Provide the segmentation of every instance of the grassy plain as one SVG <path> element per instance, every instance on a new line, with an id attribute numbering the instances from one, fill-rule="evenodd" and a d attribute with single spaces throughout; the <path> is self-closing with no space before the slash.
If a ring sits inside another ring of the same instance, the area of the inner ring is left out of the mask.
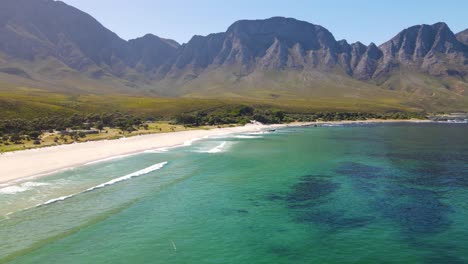
<path id="1" fill-rule="evenodd" d="M 65 94 L 36 89 L 24 88 L 13 91 L 0 91 L 0 119 L 23 118 L 34 118 L 46 116 L 68 116 L 75 113 L 86 114 L 106 113 L 117 111 L 127 112 L 144 118 L 151 117 L 160 120 L 169 120 L 178 114 L 199 111 L 212 111 L 230 106 L 243 105 L 259 108 L 272 108 L 294 113 L 305 113 L 317 111 L 340 111 L 383 112 L 393 111 L 420 112 L 420 108 L 407 105 L 400 99 L 390 98 L 371 98 L 337 97 L 284 98 L 255 98 L 249 97 L 219 98 L 170 98 L 135 96 L 130 96 L 122 94 L 110 95 L 99 95 L 93 94 L 83 95 Z"/>

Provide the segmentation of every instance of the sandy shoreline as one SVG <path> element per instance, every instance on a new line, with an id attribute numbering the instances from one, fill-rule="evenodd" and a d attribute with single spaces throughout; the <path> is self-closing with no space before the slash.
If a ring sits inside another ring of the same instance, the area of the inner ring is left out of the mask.
<path id="1" fill-rule="evenodd" d="M 193 141 L 213 136 L 225 135 L 238 133 L 255 132 L 263 130 L 289 126 L 308 125 L 368 123 L 414 122 L 416 123 L 425 122 L 431 122 L 424 120 L 369 120 L 365 121 L 316 122 L 312 123 L 298 123 L 286 125 L 254 125 L 250 124 L 242 127 L 234 127 L 205 130 L 194 130 L 178 132 L 137 136 L 115 140 L 105 140 L 35 149 L 18 151 L 0 155 L 0 185 L 43 176 L 65 169 L 75 167 L 118 156 L 136 154 L 148 150 L 152 150 L 160 148 L 168 148 L 182 145 L 187 142 Z"/>
<path id="2" fill-rule="evenodd" d="M 136 154 L 148 150 L 152 150 L 162 148 L 167 148 L 184 145 L 184 143 L 201 139 L 213 136 L 225 135 L 238 133 L 253 132 L 284 126 L 285 125 L 248 125 L 241 127 L 236 127 L 222 128 L 207 130 L 193 130 L 177 132 L 145 135 L 119 139 L 115 140 L 106 140 L 81 143 L 34 149 L 5 153 L 0 156 L 0 184 L 4 184 L 44 176 L 64 169 L 71 168 L 118 156 Z"/>

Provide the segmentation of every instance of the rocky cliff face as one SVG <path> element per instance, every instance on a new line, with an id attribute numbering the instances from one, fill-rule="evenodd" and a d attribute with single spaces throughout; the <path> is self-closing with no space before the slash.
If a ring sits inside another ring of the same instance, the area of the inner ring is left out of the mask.
<path id="1" fill-rule="evenodd" d="M 125 58 L 126 63 L 140 72 L 147 72 L 156 71 L 155 74 L 163 74 L 167 71 L 167 67 L 176 55 L 180 44 L 172 40 L 163 39 L 151 34 L 148 34 L 143 37 L 128 41 L 128 43 L 132 51 L 131 56 Z"/>
<path id="2" fill-rule="evenodd" d="M 450 75 L 452 71 L 460 71 L 460 74 L 466 75 L 468 66 L 468 49 L 463 43 L 459 42 L 453 33 L 445 23 L 437 23 L 433 25 L 426 25 L 414 26 L 404 30 L 389 41 L 379 46 L 383 53 L 383 58 L 379 67 L 374 74 L 378 76 L 385 74 L 393 68 L 401 66 L 406 66 L 417 70 L 421 70 L 435 76 L 446 75 Z"/>
<path id="3" fill-rule="evenodd" d="M 177 68 L 192 67 L 206 67 L 210 65 L 225 66 L 240 65 L 245 68 L 252 70 L 256 68 L 280 70 L 286 68 L 304 68 L 307 64 L 314 65 L 332 66 L 336 64 L 336 59 L 337 44 L 332 34 L 324 28 L 294 19 L 276 17 L 267 20 L 239 21 L 230 26 L 225 33 L 212 34 L 205 37 L 196 36 L 182 47 L 176 63 Z"/>
<path id="4" fill-rule="evenodd" d="M 137 76 L 148 81 L 179 78 L 187 74 L 191 76 L 189 80 L 195 79 L 201 74 L 216 69 L 238 68 L 240 77 L 259 71 L 318 71 L 323 73 L 338 72 L 357 80 L 375 83 L 381 83 L 392 76 L 393 72 L 402 68 L 436 77 L 450 76 L 458 79 L 465 84 L 468 73 L 468 61 L 467 30 L 459 33 L 455 36 L 446 24 L 420 25 L 411 27 L 402 31 L 389 41 L 379 46 L 371 43 L 368 47 L 359 42 L 350 44 L 343 40 L 337 41 L 329 31 L 321 26 L 289 18 L 277 17 L 261 20 L 240 20 L 231 25 L 226 32 L 201 36 L 194 36 L 188 43 L 181 45 L 174 41 L 161 38 L 150 34 L 138 39 L 127 41 L 120 38 L 89 15 L 59 1 L 45 0 L 3 0 L 0 4 L 0 54 L 2 58 L 0 68 L 5 68 L 14 60 L 37 62 L 53 58 L 79 73 L 85 73 L 96 79 L 103 75 L 111 76 L 131 82 Z"/>
<path id="5" fill-rule="evenodd" d="M 239 65 L 249 71 L 253 71 L 257 69 L 275 70 L 294 69 L 305 70 L 314 68 L 326 71 L 336 68 L 343 70 L 348 75 L 360 80 L 370 80 L 384 77 L 400 67 L 405 67 L 437 76 L 453 74 L 454 71 L 464 76 L 467 72 L 467 46 L 460 42 L 445 23 L 415 26 L 404 30 L 389 41 L 378 47 L 372 43 L 368 46 L 358 43 L 349 44 L 344 40 L 336 41 L 332 34 L 323 27 L 289 18 L 276 17 L 271 19 L 261 20 L 245 20 L 236 22 L 224 33 L 214 34 L 204 37 L 196 36 L 187 44 L 182 46 L 176 61 L 177 69 L 188 67 L 200 70 L 211 65 L 218 67 L 222 66 Z"/>
<path id="6" fill-rule="evenodd" d="M 54 57 L 71 68 L 80 71 L 85 71 L 90 65 L 97 65 L 116 75 L 121 75 L 126 67 L 124 59 L 133 52 L 127 42 L 121 39 L 115 34 L 104 27 L 90 16 L 61 2 L 57 2 L 50 0 L 4 0 L 0 5 L 0 51 L 9 57 L 32 61 L 44 59 L 48 57 Z"/>
<path id="7" fill-rule="evenodd" d="M 72 69 L 82 72 L 90 70 L 98 72 L 104 71 L 112 75 L 123 77 L 130 67 L 140 70 L 150 71 L 164 64 L 170 57 L 174 55 L 179 46 L 178 42 L 163 39 L 150 35 L 127 42 L 103 26 L 89 15 L 62 2 L 49 0 L 4 0 L 0 5 L 0 52 L 11 58 L 24 60 L 33 62 L 47 59 L 49 57 L 55 58 Z"/>

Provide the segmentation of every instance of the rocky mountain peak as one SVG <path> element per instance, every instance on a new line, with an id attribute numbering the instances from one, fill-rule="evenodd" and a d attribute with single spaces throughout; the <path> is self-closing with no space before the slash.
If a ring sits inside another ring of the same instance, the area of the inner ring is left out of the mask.
<path id="1" fill-rule="evenodd" d="M 460 65 L 461 61 L 465 60 L 467 54 L 463 45 L 458 41 L 453 33 L 445 23 L 440 22 L 432 25 L 418 25 L 405 29 L 399 33 L 393 38 L 379 47 L 383 54 L 382 62 L 378 69 L 376 74 L 381 76 L 401 66 L 405 66 L 413 68 L 418 68 L 431 74 L 440 75 L 447 71 L 454 65 Z M 451 62 L 439 59 L 439 55 L 447 56 Z"/>
<path id="2" fill-rule="evenodd" d="M 324 28 L 307 22 L 301 21 L 292 18 L 276 17 L 275 17 L 264 20 L 244 20 L 238 21 L 229 27 L 226 33 L 229 37 L 236 38 L 241 40 L 252 49 L 257 48 L 263 52 L 273 44 L 276 38 L 282 43 L 290 47 L 292 47 L 298 43 L 306 50 L 315 50 L 327 47 L 334 46 L 336 42 L 332 34 Z"/>
<path id="3" fill-rule="evenodd" d="M 338 40 L 324 27 L 292 18 L 278 17 L 255 20 L 241 20 L 234 23 L 224 32 L 200 36 L 196 35 L 188 43 L 181 45 L 175 41 L 166 39 L 150 34 L 126 42 L 87 14 L 62 2 L 49 0 L 1 0 L 0 5 L 0 55 L 3 63 L 10 68 L 9 61 L 21 61 L 24 65 L 52 61 L 60 63 L 60 67 L 54 66 L 59 72 L 62 68 L 93 77 L 107 76 L 128 82 L 139 80 L 146 84 L 154 80 L 171 79 L 186 83 L 214 70 L 227 72 L 231 78 L 238 80 L 260 71 L 294 71 L 308 75 L 313 72 L 315 77 L 306 79 L 314 82 L 316 76 L 324 76 L 344 72 L 344 77 L 369 82 L 383 82 L 393 76 L 393 71 L 403 68 L 408 68 L 412 71 L 437 77 L 452 77 L 464 83 L 468 72 L 468 29 L 455 35 L 446 24 L 441 22 L 431 25 L 417 25 L 403 30 L 390 40 L 378 46 L 373 43 L 367 46 L 359 42 L 350 44 L 345 40 Z M 21 69 L 12 72 L 26 72 L 30 76 L 35 75 Z M 463 85 L 457 84 L 458 91 L 463 91 Z"/>
<path id="4" fill-rule="evenodd" d="M 131 47 L 132 53 L 128 57 L 124 58 L 126 62 L 130 64 L 132 67 L 136 67 L 138 71 L 142 71 L 142 72 L 154 70 L 171 62 L 175 57 L 179 48 L 180 44 L 173 40 L 161 38 L 152 34 L 147 34 L 140 38 L 129 40 L 127 44 Z"/>

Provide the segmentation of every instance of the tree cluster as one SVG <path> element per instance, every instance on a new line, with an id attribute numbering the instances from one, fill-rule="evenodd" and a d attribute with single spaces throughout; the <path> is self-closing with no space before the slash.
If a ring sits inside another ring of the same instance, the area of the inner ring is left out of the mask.
<path id="1" fill-rule="evenodd" d="M 401 112 L 387 113 L 374 113 L 352 112 L 327 112 L 305 113 L 288 113 L 279 110 L 265 109 L 255 109 L 252 107 L 244 106 L 246 107 L 240 107 L 215 111 L 209 113 L 205 112 L 198 112 L 182 114 L 176 117 L 176 123 L 191 126 L 211 125 L 234 124 L 244 124 L 253 120 L 266 124 L 279 123 L 287 123 L 296 121 L 301 122 L 328 121 L 358 120 L 377 119 L 399 119 L 424 118 L 424 115 L 416 113 L 405 113 Z"/>
<path id="2" fill-rule="evenodd" d="M 353 112 L 315 112 L 317 113 L 305 114 L 293 114 L 289 115 L 290 118 L 300 122 L 328 121 L 343 121 L 347 120 L 352 121 L 375 119 L 387 120 L 388 119 L 402 120 L 414 118 L 419 119 L 423 119 L 426 117 L 422 114 L 418 113 L 394 112 L 386 113 L 375 113 Z"/>
<path id="3" fill-rule="evenodd" d="M 85 137 L 85 133 L 78 131 L 81 130 L 88 130 L 92 128 L 102 131 L 104 127 L 117 128 L 125 132 L 130 132 L 135 131 L 137 127 L 141 126 L 143 122 L 141 118 L 131 115 L 118 112 L 114 113 L 83 115 L 76 114 L 68 117 L 46 117 L 33 119 L 29 120 L 25 119 L 20 119 L 0 120 L 0 143 L 10 144 L 8 143 L 19 144 L 23 140 L 34 140 L 34 144 L 40 144 L 40 137 L 44 132 L 65 131 L 68 129 L 75 131 L 70 133 L 70 137 L 77 139 Z"/>
<path id="4" fill-rule="evenodd" d="M 241 106 L 224 109 L 221 109 L 210 112 L 201 111 L 192 113 L 188 113 L 177 115 L 175 121 L 176 123 L 191 126 L 214 125 L 235 124 L 245 124 L 253 120 L 266 124 L 275 123 L 281 123 L 285 121 L 286 114 L 282 111 L 278 110 L 264 109 L 255 109 L 249 106 Z"/>

